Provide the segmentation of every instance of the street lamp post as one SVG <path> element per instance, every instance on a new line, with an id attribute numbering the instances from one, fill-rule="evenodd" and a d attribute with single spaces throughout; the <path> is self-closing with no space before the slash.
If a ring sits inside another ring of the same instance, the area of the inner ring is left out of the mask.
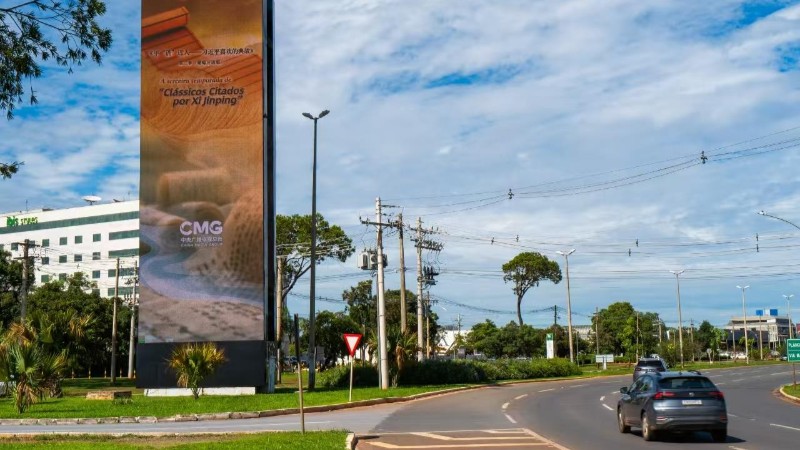
<path id="1" fill-rule="evenodd" d="M 311 228 L 310 282 L 310 304 L 309 327 L 309 342 L 308 353 L 309 367 L 308 386 L 309 390 L 314 389 L 315 383 L 315 365 L 316 361 L 315 342 L 315 296 L 316 268 L 317 225 L 316 200 L 316 178 L 317 156 L 317 121 L 321 118 L 329 114 L 329 110 L 323 110 L 317 117 L 305 112 L 301 114 L 314 122 L 313 141 L 312 185 L 312 205 Z"/>
<path id="2" fill-rule="evenodd" d="M 566 264 L 565 266 L 566 270 L 567 294 L 567 303 L 568 325 L 568 333 L 569 337 L 568 341 L 569 345 L 569 350 L 570 362 L 574 364 L 573 341 L 572 325 L 571 314 L 571 303 L 570 288 L 568 256 L 575 252 L 575 249 L 572 249 L 566 252 L 558 251 L 556 253 L 564 256 Z"/>
<path id="3" fill-rule="evenodd" d="M 742 287 L 737 285 L 737 288 L 741 289 L 742 293 L 742 300 L 743 318 L 744 330 L 745 348 L 746 364 L 750 365 L 749 364 L 749 344 L 747 336 L 747 321 L 745 301 L 745 290 L 750 287 L 747 285 Z"/>
<path id="4" fill-rule="evenodd" d="M 789 321 L 789 338 L 792 339 L 794 330 L 791 317 L 790 300 L 794 295 L 794 294 L 785 294 L 782 296 L 786 299 L 787 305 L 787 310 Z"/>
<path id="5" fill-rule="evenodd" d="M 681 270 L 679 271 L 669 271 L 676 276 L 677 290 L 677 302 L 679 318 L 679 344 L 680 358 L 681 368 L 684 369 L 684 353 L 683 349 L 682 328 L 682 314 L 681 307 L 680 288 L 679 277 L 685 270 Z"/>
<path id="6" fill-rule="evenodd" d="M 800 229 L 800 226 L 788 220 L 772 215 L 767 213 L 763 210 L 762 210 L 757 213 L 760 215 L 776 219 L 784 222 L 795 227 L 796 228 Z"/>

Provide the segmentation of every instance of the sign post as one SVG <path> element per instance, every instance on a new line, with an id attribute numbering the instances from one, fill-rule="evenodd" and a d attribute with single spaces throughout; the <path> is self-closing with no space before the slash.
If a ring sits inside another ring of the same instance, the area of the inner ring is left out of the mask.
<path id="1" fill-rule="evenodd" d="M 797 385 L 796 376 L 796 363 L 800 361 L 800 339 L 787 339 L 787 361 L 792 362 L 793 368 L 793 385 L 796 386 Z"/>
<path id="2" fill-rule="evenodd" d="M 352 401 L 353 378 L 354 362 L 354 358 L 355 352 L 359 345 L 362 338 L 362 334 L 344 334 L 343 337 L 348 348 L 349 353 L 350 357 L 351 366 L 350 375 L 349 398 L 348 402 Z"/>
<path id="3" fill-rule="evenodd" d="M 302 371 L 301 367 L 300 354 L 299 325 L 298 314 L 294 314 L 294 329 L 296 348 L 296 355 L 298 375 L 298 383 L 299 403 L 300 409 L 301 429 L 301 433 L 305 433 L 304 409 L 303 400 Z"/>
<path id="4" fill-rule="evenodd" d="M 546 353 L 547 359 L 553 359 L 555 355 L 554 346 L 554 334 L 552 333 L 547 333 L 546 338 Z"/>

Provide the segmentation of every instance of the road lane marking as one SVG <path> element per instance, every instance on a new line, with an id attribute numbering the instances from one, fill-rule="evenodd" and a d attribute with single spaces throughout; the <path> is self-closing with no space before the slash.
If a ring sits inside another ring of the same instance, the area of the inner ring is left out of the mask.
<path id="1" fill-rule="evenodd" d="M 572 388 L 583 387 L 587 385 L 585 384 L 578 384 L 580 385 L 575 385 L 569 386 Z"/>
<path id="2" fill-rule="evenodd" d="M 516 424 L 517 424 L 517 421 L 513 419 L 510 415 L 506 414 L 504 414 L 505 416 L 511 423 Z"/>
<path id="3" fill-rule="evenodd" d="M 529 435 L 535 438 L 547 443 L 551 446 L 559 450 L 569 450 L 569 449 L 563 446 L 536 433 L 529 429 L 524 429 Z"/>
<path id="4" fill-rule="evenodd" d="M 736 418 L 740 417 L 736 415 L 731 413 L 728 413 L 728 416 Z"/>
<path id="5" fill-rule="evenodd" d="M 504 411 L 505 410 L 508 408 L 509 405 L 509 402 L 504 403 L 501 407 Z"/>
<path id="6" fill-rule="evenodd" d="M 723 382 L 721 383 L 716 383 L 717 386 L 725 385 L 727 383 Z"/>
<path id="7" fill-rule="evenodd" d="M 603 402 L 605 398 L 605 396 L 601 396 L 600 399 L 601 402 Z"/>
<path id="8" fill-rule="evenodd" d="M 546 389 L 538 391 L 538 392 L 542 393 L 540 392 L 547 392 L 556 390 L 553 388 L 549 388 L 551 389 Z"/>
<path id="9" fill-rule="evenodd" d="M 527 397 L 528 394 L 523 394 L 518 396 L 513 400 L 519 400 L 523 398 Z"/>
<path id="10" fill-rule="evenodd" d="M 731 446 L 727 447 L 733 450 L 748 450 L 743 448 L 733 446 Z"/>
<path id="11" fill-rule="evenodd" d="M 793 373 L 789 371 L 785 372 L 772 373 L 771 375 L 787 375 Z"/>
<path id="12" fill-rule="evenodd" d="M 777 424 L 770 423 L 770 426 L 776 427 L 793 430 L 796 431 L 800 431 L 800 428 L 788 426 Z"/>
<path id="13" fill-rule="evenodd" d="M 603 406 L 610 411 L 614 411 L 614 409 L 605 404 L 602 404 L 602 406 Z"/>
<path id="14" fill-rule="evenodd" d="M 740 379 L 729 380 L 732 382 L 736 382 L 745 381 L 745 379 L 744 378 L 740 378 Z"/>
<path id="15" fill-rule="evenodd" d="M 463 441 L 486 440 L 524 440 L 530 437 L 526 435 L 522 436 L 509 436 L 487 437 L 453 437 L 431 432 L 412 432 L 411 434 L 416 436 L 425 437 L 430 439 L 446 441 Z"/>

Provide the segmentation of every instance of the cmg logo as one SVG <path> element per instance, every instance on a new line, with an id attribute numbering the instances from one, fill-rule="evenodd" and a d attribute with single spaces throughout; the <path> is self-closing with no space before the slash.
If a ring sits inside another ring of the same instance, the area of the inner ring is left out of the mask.
<path id="1" fill-rule="evenodd" d="M 202 222 L 194 221 L 195 222 L 185 221 L 180 225 L 179 229 L 182 235 L 186 236 L 202 234 L 206 234 L 221 235 L 223 228 L 222 222 L 218 221 L 204 221 Z"/>

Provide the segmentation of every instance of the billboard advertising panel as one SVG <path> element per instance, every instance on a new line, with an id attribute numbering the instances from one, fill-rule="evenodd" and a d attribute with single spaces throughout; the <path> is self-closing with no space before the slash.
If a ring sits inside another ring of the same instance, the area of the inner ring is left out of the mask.
<path id="1" fill-rule="evenodd" d="M 229 342 L 264 341 L 264 200 L 262 22 L 262 0 L 142 0 L 140 246 L 140 309 L 139 324 L 140 364 L 148 358 L 148 347 L 166 349 L 169 343 L 206 341 Z"/>

